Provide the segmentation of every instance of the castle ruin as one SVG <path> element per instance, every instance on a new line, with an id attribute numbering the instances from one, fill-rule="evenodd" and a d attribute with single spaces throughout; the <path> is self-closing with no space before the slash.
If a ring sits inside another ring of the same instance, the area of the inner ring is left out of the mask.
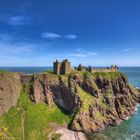
<path id="1" fill-rule="evenodd" d="M 66 59 L 61 62 L 57 62 L 59 61 L 57 59 L 53 64 L 53 71 L 54 73 L 59 75 L 60 74 L 70 74 L 71 70 L 71 63 L 67 61 L 69 60 Z"/>
<path id="2" fill-rule="evenodd" d="M 80 64 L 79 65 L 76 69 L 78 71 L 87 71 L 91 73 L 98 72 L 117 72 L 118 70 L 118 69 L 117 65 L 111 65 L 111 67 L 103 68 L 92 68 L 91 66 L 87 67 L 85 67 Z"/>
<path id="3" fill-rule="evenodd" d="M 61 62 L 57 62 L 59 61 L 57 59 L 53 64 L 53 71 L 54 73 L 59 75 L 60 74 L 65 74 L 63 75 L 68 74 L 70 74 L 71 70 L 72 70 L 71 65 L 71 63 L 66 59 Z M 117 65 L 111 65 L 111 67 L 103 68 L 94 68 L 90 66 L 89 67 L 85 67 L 80 64 L 79 65 L 78 67 L 75 67 L 75 70 L 80 71 L 87 71 L 91 73 L 98 72 L 117 72 L 118 70 L 118 69 Z"/>

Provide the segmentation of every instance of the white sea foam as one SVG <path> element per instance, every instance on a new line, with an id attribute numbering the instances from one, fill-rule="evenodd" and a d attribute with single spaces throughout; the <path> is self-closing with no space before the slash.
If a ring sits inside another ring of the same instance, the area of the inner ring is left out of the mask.
<path id="1" fill-rule="evenodd" d="M 125 121 L 126 120 L 127 120 L 131 117 L 126 117 Z"/>

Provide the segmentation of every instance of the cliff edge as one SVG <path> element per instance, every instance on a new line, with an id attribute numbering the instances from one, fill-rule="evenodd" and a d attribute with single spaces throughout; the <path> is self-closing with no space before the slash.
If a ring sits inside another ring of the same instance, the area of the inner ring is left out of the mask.
<path id="1" fill-rule="evenodd" d="M 18 98 L 20 94 L 20 86 L 21 88 L 20 84 L 21 86 L 20 81 L 20 77 L 19 75 L 15 73 L 5 72 L 0 72 L 0 115 L 1 115 L 8 111 L 11 107 L 16 105 Z"/>
<path id="2" fill-rule="evenodd" d="M 34 76 L 30 89 L 30 99 L 36 103 L 44 102 L 50 107 L 54 103 L 60 108 L 64 111 L 64 110 L 70 114 L 72 118 L 70 123 L 68 127 L 72 130 L 77 131 L 81 131 L 87 133 L 96 132 L 101 130 L 107 127 L 119 124 L 122 121 L 127 119 L 127 118 L 135 113 L 137 104 L 140 100 L 140 94 L 137 89 L 136 89 L 128 83 L 127 77 L 123 74 L 119 72 L 100 73 L 96 73 L 92 74 L 88 72 L 73 72 L 69 75 L 64 75 L 46 74 L 39 74 Z"/>

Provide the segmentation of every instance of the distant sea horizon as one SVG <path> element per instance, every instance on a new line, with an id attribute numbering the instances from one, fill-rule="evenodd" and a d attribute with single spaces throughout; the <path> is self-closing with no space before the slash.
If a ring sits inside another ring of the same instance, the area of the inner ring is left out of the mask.
<path id="1" fill-rule="evenodd" d="M 30 74 L 32 74 L 46 71 L 47 70 L 53 70 L 53 66 L 0 66 L 0 70 L 4 70 L 12 72 L 20 72 Z M 120 71 L 125 68 L 140 68 L 140 66 L 120 66 L 119 69 Z M 94 66 L 94 68 L 105 68 L 108 66 Z M 72 66 L 73 68 L 77 66 Z"/>
<path id="2" fill-rule="evenodd" d="M 53 70 L 53 67 L 51 66 L 30 66 L 32 67 L 28 66 L 10 66 L 6 67 L 0 67 L 0 70 L 4 70 L 12 72 L 19 72 L 27 74 L 34 74 L 43 72 L 47 70 Z M 140 88 L 140 66 L 120 66 L 119 69 L 119 71 L 127 75 L 128 78 L 130 83 L 134 85 L 135 86 Z M 105 68 L 105 66 L 94 66 L 94 68 Z"/>

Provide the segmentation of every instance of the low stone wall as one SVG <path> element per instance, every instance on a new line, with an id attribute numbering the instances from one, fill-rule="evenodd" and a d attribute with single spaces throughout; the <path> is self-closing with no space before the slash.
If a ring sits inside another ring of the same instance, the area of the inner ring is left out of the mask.
<path id="1" fill-rule="evenodd" d="M 23 85 L 25 85 L 27 83 L 32 81 L 34 76 L 32 75 L 34 74 L 24 74 L 20 75 L 20 80 Z"/>
<path id="2" fill-rule="evenodd" d="M 91 72 L 93 73 L 96 72 L 117 72 L 117 69 L 113 69 L 101 68 L 93 68 Z"/>

